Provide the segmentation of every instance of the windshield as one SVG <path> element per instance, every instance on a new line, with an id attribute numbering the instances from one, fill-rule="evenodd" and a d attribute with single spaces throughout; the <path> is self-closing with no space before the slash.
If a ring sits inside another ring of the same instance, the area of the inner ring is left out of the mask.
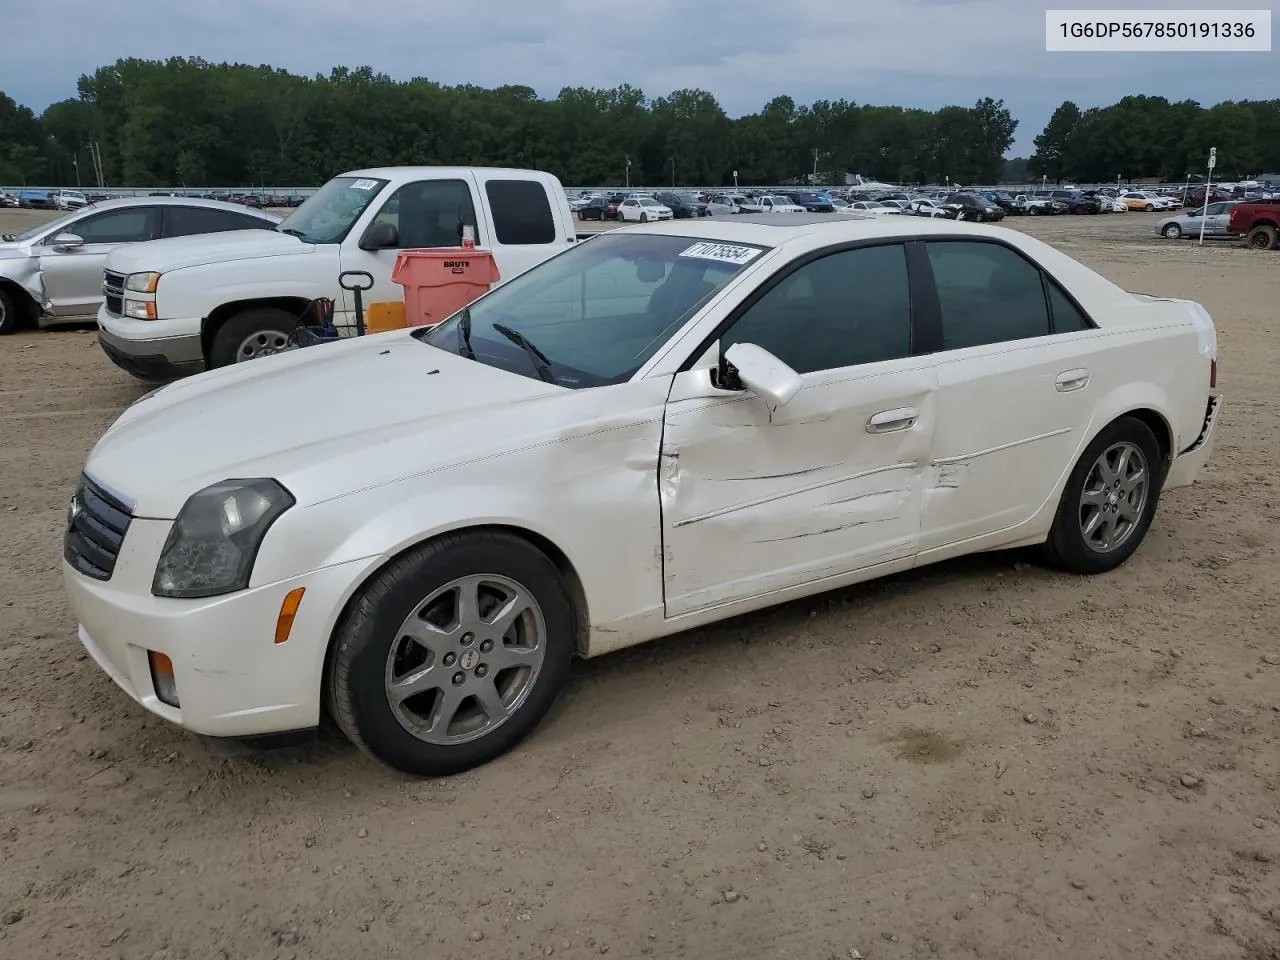
<path id="1" fill-rule="evenodd" d="M 767 248 L 751 245 L 721 243 L 686 237 L 618 232 L 594 237 L 508 281 L 441 324 L 414 334 L 425 343 L 469 357 L 464 334 L 469 319 L 471 348 L 477 361 L 529 377 L 539 376 L 528 352 L 511 337 L 513 332 L 546 357 L 547 380 L 568 388 L 584 388 L 625 382 L 692 317 L 698 309 Z"/>
<path id="2" fill-rule="evenodd" d="M 34 239 L 43 234 L 50 232 L 56 233 L 66 226 L 80 219 L 83 215 L 83 211 L 76 211 L 45 222 L 14 235 L 5 235 L 6 240 L 12 242 L 25 242 Z"/>
<path id="3" fill-rule="evenodd" d="M 657 200 L 647 197 L 638 198 L 640 206 L 655 207 L 660 205 Z"/>
<path id="4" fill-rule="evenodd" d="M 275 228 L 278 232 L 290 234 L 311 243 L 340 243 L 372 201 L 388 183 L 386 179 L 371 178 L 339 177 L 330 180 Z"/>

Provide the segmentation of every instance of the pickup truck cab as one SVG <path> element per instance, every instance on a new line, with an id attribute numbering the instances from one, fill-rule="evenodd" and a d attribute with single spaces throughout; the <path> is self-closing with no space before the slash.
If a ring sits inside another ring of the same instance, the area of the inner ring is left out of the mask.
<path id="1" fill-rule="evenodd" d="M 1245 237 L 1250 247 L 1261 250 L 1273 250 L 1280 249 L 1280 199 L 1275 201 L 1238 203 L 1231 210 L 1227 228 L 1230 233 Z"/>
<path id="2" fill-rule="evenodd" d="M 119 367 L 144 380 L 165 380 L 280 351 L 314 299 L 327 298 L 334 302 L 334 322 L 339 326 L 354 324 L 354 296 L 338 284 L 339 274 L 351 270 L 366 271 L 374 277 L 373 287 L 363 292 L 363 304 L 403 299 L 403 289 L 390 278 L 400 250 L 459 246 L 465 226 L 473 229 L 476 245 L 491 251 L 503 282 L 556 254 L 577 241 L 567 197 L 557 177 L 538 171 L 494 168 L 422 166 L 356 170 L 334 177 L 274 229 L 154 241 L 112 253 L 105 265 L 106 300 L 98 314 L 99 344 Z"/>

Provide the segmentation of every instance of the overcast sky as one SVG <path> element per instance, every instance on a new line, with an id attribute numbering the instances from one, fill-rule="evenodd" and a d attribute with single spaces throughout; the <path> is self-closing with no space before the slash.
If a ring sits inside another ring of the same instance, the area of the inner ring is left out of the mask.
<path id="1" fill-rule="evenodd" d="M 420 75 L 444 83 L 524 84 L 551 98 L 565 85 L 607 87 L 629 82 L 653 98 L 683 86 L 708 89 L 732 116 L 756 111 L 774 95 L 788 94 L 802 103 L 824 98 L 934 108 L 953 103 L 969 105 L 982 96 L 1004 99 L 1020 123 L 1011 155 L 1026 155 L 1054 108 L 1068 97 L 1083 107 L 1107 104 L 1131 92 L 1213 102 L 1280 96 L 1280 51 L 1233 54 L 1085 54 L 1045 53 L 1045 4 L 1018 0 L 466 0 L 224 0 L 206 5 L 165 0 L 46 0 L 7 17 L 0 38 L 3 90 L 38 113 L 50 103 L 75 95 L 76 78 L 120 57 L 200 56 L 210 60 L 267 63 L 302 74 L 326 73 L 332 65 L 368 65 L 401 80 Z M 1200 9 L 1271 9 L 1276 23 L 1278 0 L 1198 1 Z M 1063 8 L 1116 8 L 1097 3 L 1054 3 Z M 1131 0 L 1128 9 L 1170 5 Z"/>

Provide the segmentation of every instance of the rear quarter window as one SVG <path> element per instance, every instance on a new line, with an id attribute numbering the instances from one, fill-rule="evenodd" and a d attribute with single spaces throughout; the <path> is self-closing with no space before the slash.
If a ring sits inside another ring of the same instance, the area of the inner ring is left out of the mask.
<path id="1" fill-rule="evenodd" d="M 545 189 L 541 183 L 529 180 L 492 180 L 487 182 L 485 188 L 493 219 L 495 236 L 498 243 L 506 245 L 538 245 L 554 243 L 556 237 L 555 221 Z"/>

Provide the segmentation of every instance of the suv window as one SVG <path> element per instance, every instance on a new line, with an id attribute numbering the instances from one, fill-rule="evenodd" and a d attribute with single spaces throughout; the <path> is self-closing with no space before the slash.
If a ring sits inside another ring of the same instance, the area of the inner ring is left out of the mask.
<path id="1" fill-rule="evenodd" d="M 427 180 L 406 184 L 396 190 L 376 215 L 374 222 L 388 223 L 397 228 L 399 238 L 398 247 L 402 249 L 453 247 L 460 245 L 463 225 L 477 226 L 470 186 L 464 180 Z M 482 242 L 477 228 L 475 242 Z"/>
<path id="2" fill-rule="evenodd" d="M 82 237 L 86 243 L 117 243 L 140 242 L 152 239 L 154 231 L 153 209 L 144 207 L 136 207 L 123 210 L 106 212 L 80 220 L 69 227 L 68 231 Z"/>
<path id="3" fill-rule="evenodd" d="M 911 305 L 905 249 L 900 243 L 860 248 L 834 253 L 800 267 L 776 285 L 741 315 L 721 338 L 722 351 L 739 342 L 755 343 L 774 354 L 801 374 L 905 357 L 911 353 Z"/>
<path id="4" fill-rule="evenodd" d="M 530 245 L 553 243 L 556 238 L 556 226 L 546 190 L 541 183 L 531 180 L 491 180 L 486 183 L 485 189 L 492 213 L 497 243 L 503 244 Z"/>
<path id="5" fill-rule="evenodd" d="M 941 307 L 943 349 L 955 349 L 1047 335 L 1050 331 L 1049 317 L 1040 270 L 1012 250 L 995 243 L 954 241 L 933 241 L 926 244 Z"/>
<path id="6" fill-rule="evenodd" d="M 176 237 L 248 229 L 270 229 L 273 225 L 265 220 L 236 212 L 207 208 L 175 206 L 165 208 L 166 224 L 163 232 L 165 237 Z"/>

